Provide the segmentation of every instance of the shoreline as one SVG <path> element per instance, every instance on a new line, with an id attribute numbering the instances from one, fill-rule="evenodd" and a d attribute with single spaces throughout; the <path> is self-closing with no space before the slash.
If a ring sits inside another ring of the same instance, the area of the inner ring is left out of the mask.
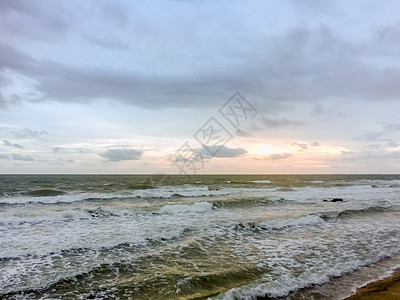
<path id="1" fill-rule="evenodd" d="M 396 299 L 400 299 L 400 255 L 397 254 L 391 257 L 387 257 L 377 262 L 337 277 L 332 277 L 328 282 L 321 284 L 316 284 L 293 291 L 286 296 L 282 297 L 271 297 L 267 295 L 255 297 L 258 300 L 276 300 L 319 299 L 344 299 L 348 300 L 375 299 L 383 299 L 387 300 Z"/>
<path id="2" fill-rule="evenodd" d="M 368 284 L 360 288 L 358 288 L 355 294 L 344 299 L 348 300 L 356 300 L 367 299 L 365 300 L 374 299 L 387 299 L 385 300 L 394 299 L 400 299 L 400 268 L 396 270 L 391 276 L 385 278 Z"/>

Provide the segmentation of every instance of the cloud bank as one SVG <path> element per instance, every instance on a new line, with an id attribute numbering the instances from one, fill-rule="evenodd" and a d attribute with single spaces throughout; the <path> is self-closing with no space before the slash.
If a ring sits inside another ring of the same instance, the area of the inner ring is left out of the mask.
<path id="1" fill-rule="evenodd" d="M 142 150 L 128 149 L 110 149 L 102 153 L 99 154 L 99 155 L 111 162 L 118 162 L 128 160 L 139 160 L 144 152 Z"/>

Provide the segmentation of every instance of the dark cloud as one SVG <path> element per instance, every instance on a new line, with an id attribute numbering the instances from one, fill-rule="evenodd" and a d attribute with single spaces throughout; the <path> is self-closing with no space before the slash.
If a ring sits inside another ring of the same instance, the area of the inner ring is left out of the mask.
<path id="1" fill-rule="evenodd" d="M 288 153 L 275 153 L 271 155 L 268 158 L 271 160 L 279 160 L 286 159 L 294 156 L 292 155 L 294 154 Z"/>
<path id="2" fill-rule="evenodd" d="M 397 62 L 398 56 L 387 58 L 386 52 L 377 45 L 376 40 L 382 41 L 386 44 L 398 45 L 399 34 L 396 26 L 386 26 L 360 39 L 350 39 L 322 21 L 319 26 L 295 26 L 277 34 L 273 32 L 248 36 L 250 32 L 245 31 L 232 35 L 232 29 L 222 22 L 217 24 L 223 32 L 215 37 L 215 29 L 203 22 L 194 24 L 184 18 L 181 23 L 168 24 L 169 19 L 139 20 L 133 19 L 136 15 L 121 4 L 115 5 L 105 2 L 87 8 L 83 5 L 72 6 L 65 0 L 56 5 L 49 0 L 39 3 L 28 1 L 1 1 L 0 8 L 2 30 L 10 35 L 23 36 L 26 46 L 38 39 L 57 45 L 65 35 L 80 42 L 83 49 L 92 43 L 106 49 L 119 49 L 123 66 L 108 67 L 103 64 L 103 52 L 99 52 L 98 59 L 84 65 L 63 62 L 63 56 L 46 59 L 35 58 L 29 47 L 22 48 L 18 42 L 0 45 L 0 70 L 9 69 L 30 77 L 38 81 L 37 88 L 50 101 L 88 101 L 99 98 L 111 99 L 147 108 L 215 106 L 216 100 L 222 101 L 237 89 L 247 96 L 266 96 L 253 104 L 261 111 L 267 111 L 271 100 L 278 101 L 308 102 L 333 98 L 340 99 L 391 100 L 400 98 L 400 70 Z M 284 119 L 264 119 L 265 127 L 297 126 L 298 122 Z M 324 5 L 316 5 L 314 1 L 309 0 L 298 7 L 315 7 L 315 11 L 332 10 Z M 374 64 L 370 61 L 382 59 L 388 63 Z M 176 35 L 167 34 L 167 28 L 175 30 Z M 252 23 L 256 28 L 265 25 L 261 23 Z M 243 15 L 244 19 L 251 20 L 251 15 Z M 4 100 L 0 99 L 0 105 L 4 106 Z M 212 43 L 214 37 L 219 43 Z"/>
<path id="3" fill-rule="evenodd" d="M 117 162 L 125 160 L 138 160 L 140 159 L 143 152 L 142 150 L 128 149 L 110 149 L 102 153 L 98 154 L 108 160 L 108 161 Z"/>
<path id="4" fill-rule="evenodd" d="M 259 81 L 260 93 L 268 91 L 269 98 L 299 102 L 321 100 L 333 97 L 337 99 L 394 100 L 400 96 L 400 87 L 394 83 L 400 79 L 398 64 L 371 64 L 367 62 L 380 56 L 385 57 L 371 40 L 366 40 L 355 42 L 344 38 L 328 26 L 321 26 L 316 28 L 299 27 L 288 31 L 286 35 L 280 36 L 270 40 L 268 46 L 260 47 L 260 53 L 253 55 L 254 61 L 248 64 L 255 62 L 259 65 L 253 67 L 253 71 L 244 73 L 257 76 L 254 80 Z"/>
<path id="5" fill-rule="evenodd" d="M 223 145 L 216 145 L 214 146 L 206 146 L 200 149 L 198 149 L 198 152 L 206 158 L 216 157 L 217 158 L 234 158 L 242 155 L 248 152 L 246 150 L 242 148 L 229 148 Z M 212 152 L 215 155 L 211 155 Z"/>
<path id="6" fill-rule="evenodd" d="M 14 160 L 23 161 L 34 161 L 34 159 L 29 155 L 24 155 L 17 153 L 13 153 L 12 156 Z"/>
<path id="7" fill-rule="evenodd" d="M 8 159 L 9 157 L 7 155 L 1 154 L 0 155 L 0 159 Z"/>
<path id="8" fill-rule="evenodd" d="M 327 28 L 316 31 L 298 29 L 288 34 L 288 38 L 273 44 L 272 49 L 266 49 L 267 56 L 252 58 L 243 69 L 229 68 L 223 71 L 209 73 L 209 69 L 185 76 L 158 76 L 142 73 L 127 73 L 91 67 L 79 68 L 44 61 L 39 62 L 18 50 L 5 46 L 0 49 L 0 66 L 7 67 L 34 77 L 39 81 L 38 89 L 55 100 L 64 101 L 86 101 L 98 98 L 111 98 L 141 106 L 156 108 L 167 106 L 187 106 L 210 105 L 216 102 L 208 96 L 226 97 L 224 90 L 240 90 L 247 95 L 268 93 L 270 98 L 291 101 L 308 101 L 333 96 L 345 98 L 352 97 L 392 98 L 400 96 L 400 89 L 397 84 L 400 79 L 400 71 L 395 67 L 379 70 L 363 65 L 354 59 L 358 50 L 337 38 Z M 265 126 L 278 127 L 286 124 L 288 120 L 264 120 Z M 257 60 L 257 66 L 250 67 Z M 294 121 L 288 125 L 297 125 Z M 144 96 L 148 101 L 142 101 Z"/>
<path id="9" fill-rule="evenodd" d="M 11 143 L 11 142 L 7 140 L 3 140 L 3 143 L 5 146 L 17 148 L 21 149 L 24 148 L 22 145 Z"/>

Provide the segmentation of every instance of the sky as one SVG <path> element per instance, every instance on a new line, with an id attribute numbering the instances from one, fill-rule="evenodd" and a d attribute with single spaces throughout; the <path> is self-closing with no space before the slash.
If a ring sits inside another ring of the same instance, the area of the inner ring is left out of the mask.
<path id="1" fill-rule="evenodd" d="M 1 0 L 0 5 L 0 174 L 16 173 L 203 174 L 245 173 L 253 174 L 400 173 L 400 2 L 393 0 L 272 1 L 256 0 L 163 0 L 155 1 Z"/>

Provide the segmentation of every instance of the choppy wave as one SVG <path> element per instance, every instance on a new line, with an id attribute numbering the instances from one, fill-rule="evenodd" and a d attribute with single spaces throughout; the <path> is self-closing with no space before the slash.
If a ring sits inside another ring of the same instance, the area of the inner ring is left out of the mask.
<path id="1" fill-rule="evenodd" d="M 259 196 L 257 197 L 244 197 L 227 198 L 219 200 L 214 200 L 213 203 L 213 207 L 218 208 L 243 208 L 248 207 L 254 205 L 272 205 L 280 203 L 284 203 L 286 201 L 284 198 L 280 197 L 279 198 L 273 197 Z"/>
<path id="2" fill-rule="evenodd" d="M 17 211 L 13 214 L 0 212 L 0 225 L 18 224 L 22 225 L 27 223 L 34 224 L 46 222 L 55 222 L 60 221 L 64 222 L 69 221 L 95 219 L 114 218 L 118 221 L 118 218 L 123 216 L 128 217 L 136 217 L 140 214 L 179 214 L 186 213 L 207 212 L 213 209 L 213 202 L 196 202 L 191 204 L 167 204 L 156 206 L 151 210 L 145 209 L 140 210 L 136 209 L 118 209 L 106 206 L 102 206 L 84 209 L 70 209 L 54 211 L 39 210 L 35 212 L 31 211 L 25 213 Z"/>
<path id="3" fill-rule="evenodd" d="M 201 176 L 189 185 L 182 179 L 175 187 L 173 179 L 161 188 L 141 188 L 127 177 L 123 185 L 117 177 L 114 182 L 106 177 L 97 180 L 102 183 L 98 190 L 94 184 L 89 188 L 83 183 L 75 181 L 81 188 L 72 189 L 67 177 L 61 183 L 47 176 L 45 185 L 38 181 L 35 186 L 17 187 L 14 192 L 0 183 L 4 195 L 0 199 L 0 298 L 60 298 L 64 295 L 70 298 L 99 298 L 166 299 L 183 298 L 252 299 L 257 296 L 285 296 L 291 291 L 313 284 L 319 284 L 400 251 L 399 241 L 400 235 L 400 188 L 396 188 L 396 181 L 357 177 L 350 180 L 347 176 L 336 175 L 331 181 L 328 176 L 296 177 L 272 177 L 268 183 L 265 176 L 223 177 Z M 322 202 L 337 197 L 346 199 L 341 203 Z"/>
<path id="4" fill-rule="evenodd" d="M 120 199 L 120 200 L 129 199 L 168 199 L 176 197 L 206 197 L 226 195 L 233 191 L 230 189 L 223 189 L 219 190 L 215 189 L 210 189 L 206 185 L 206 187 L 167 188 L 128 191 L 121 193 L 113 193 L 109 194 L 105 193 L 75 193 L 65 194 L 64 192 L 53 190 L 38 190 L 23 194 L 13 195 L 7 195 L 0 198 L 0 206 L 17 205 L 22 205 L 31 204 L 29 205 L 39 204 L 43 205 L 50 204 L 63 204 L 75 202 L 90 201 L 102 201 Z"/>
<path id="5" fill-rule="evenodd" d="M 51 196 L 55 196 L 64 195 L 65 193 L 65 192 L 57 190 L 47 189 L 38 189 L 40 190 L 35 190 L 27 192 L 26 194 L 29 196 L 40 197 Z"/>
<path id="6" fill-rule="evenodd" d="M 136 190 L 129 190 L 116 193 L 84 193 L 74 192 L 66 193 L 56 190 L 39 190 L 32 192 L 35 196 L 21 193 L 14 195 L 8 194 L 0 198 L 0 206 L 48 205 L 56 204 L 61 205 L 77 202 L 92 201 L 90 202 L 121 200 L 131 201 L 143 199 L 172 199 L 182 197 L 186 198 L 215 197 L 232 195 L 236 195 L 245 201 L 250 204 L 252 198 L 257 198 L 270 200 L 272 197 L 301 202 L 308 202 L 311 200 L 319 201 L 331 197 L 338 197 L 343 198 L 347 201 L 363 199 L 361 191 L 365 192 L 369 188 L 371 197 L 379 197 L 383 189 L 374 189 L 370 186 L 330 187 L 323 187 L 317 188 L 308 186 L 299 188 L 291 187 L 234 187 L 212 188 L 205 186 L 200 187 L 196 186 L 188 186 L 186 187 L 172 187 Z M 224 204 L 216 202 L 216 207 Z M 351 192 L 351 198 L 347 197 Z M 346 189 L 346 193 L 342 192 Z M 236 203 L 240 202 L 236 200 Z"/>
<path id="7" fill-rule="evenodd" d="M 233 226 L 234 230 L 248 230 L 252 231 L 271 230 L 279 230 L 297 227 L 309 226 L 313 226 L 324 222 L 324 219 L 317 215 L 311 214 L 309 215 L 284 219 L 278 219 L 270 220 L 258 223 L 254 222 L 242 223 L 237 224 Z"/>
<path id="8" fill-rule="evenodd" d="M 360 216 L 366 216 L 374 214 L 386 212 L 391 211 L 392 206 L 388 205 L 380 206 L 382 205 L 372 205 L 374 206 L 363 207 L 365 208 L 351 209 L 344 209 L 346 210 L 327 212 L 321 213 L 321 218 L 327 220 L 335 218 L 350 218 Z"/>

